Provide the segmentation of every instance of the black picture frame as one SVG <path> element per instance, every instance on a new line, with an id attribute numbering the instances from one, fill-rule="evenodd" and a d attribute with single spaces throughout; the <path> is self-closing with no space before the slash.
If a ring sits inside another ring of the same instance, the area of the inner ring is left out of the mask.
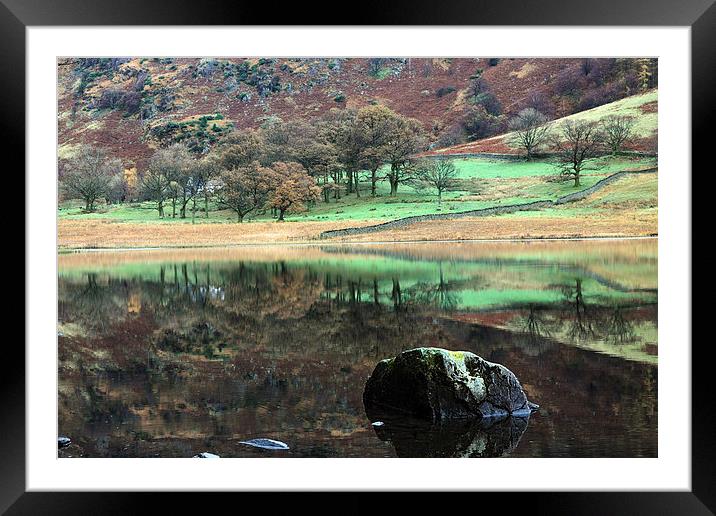
<path id="1" fill-rule="evenodd" d="M 713 0 L 693 0 L 683 1 L 653 0 L 647 3 L 636 0 L 543 0 L 530 2 L 522 0 L 429 2 L 424 0 L 402 0 L 389 2 L 365 1 L 348 16 L 335 16 L 341 23 L 378 25 L 552 25 L 687 26 L 691 28 L 692 114 L 692 161 L 707 163 L 708 135 L 716 112 L 713 73 L 716 68 L 716 7 Z M 196 1 L 182 0 L 0 0 L 0 120 L 0 128 L 5 155 L 18 157 L 17 168 L 24 165 L 26 100 L 25 93 L 25 30 L 27 26 L 100 25 L 271 25 L 292 24 L 315 25 L 323 12 L 332 11 L 326 5 L 295 2 L 282 6 L 235 1 L 211 0 Z M 487 502 L 508 503 L 511 509 L 539 510 L 543 514 L 714 514 L 716 507 L 716 448 L 714 437 L 714 415 L 708 341 L 692 347 L 692 488 L 691 492 L 479 493 L 481 507 Z M 25 352 L 20 346 L 5 346 L 0 386 L 3 404 L 0 434 L 0 510 L 12 514 L 35 514 L 134 513 L 152 510 L 148 501 L 158 497 L 165 513 L 174 505 L 188 509 L 187 496 L 175 493 L 152 494 L 124 493 L 25 493 Z M 343 503 L 341 512 L 374 511 L 375 505 L 361 497 L 354 503 Z M 212 499 L 212 505 L 220 503 L 227 495 Z M 267 503 L 256 495 L 251 495 L 255 502 Z M 25 275 L 33 273 L 25 267 Z"/>

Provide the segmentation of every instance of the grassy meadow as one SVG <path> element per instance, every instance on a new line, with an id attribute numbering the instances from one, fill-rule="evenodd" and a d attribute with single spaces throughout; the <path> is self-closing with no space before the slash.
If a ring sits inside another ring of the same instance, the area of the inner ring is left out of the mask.
<path id="1" fill-rule="evenodd" d="M 370 183 L 366 179 L 360 183 L 361 196 L 343 194 L 340 198 L 331 198 L 330 202 L 318 201 L 304 212 L 287 214 L 286 221 L 322 222 L 373 220 L 384 221 L 411 216 L 445 212 L 460 212 L 502 205 L 552 199 L 587 188 L 605 177 L 618 171 L 643 169 L 655 166 L 657 161 L 653 158 L 617 156 L 595 159 L 581 177 L 581 186 L 575 188 L 571 181 L 549 181 L 558 171 L 553 164 L 544 160 L 512 161 L 478 158 L 458 158 L 455 162 L 458 173 L 458 185 L 455 190 L 444 193 L 441 204 L 433 191 L 402 183 L 396 196 L 389 196 L 388 181 L 378 181 L 377 196 L 370 196 Z M 171 217 L 171 205 L 165 205 L 165 218 L 159 218 L 155 202 L 145 202 L 102 206 L 94 213 L 84 213 L 82 202 L 77 200 L 61 203 L 58 218 L 70 220 L 109 220 L 115 222 L 153 223 L 172 224 L 191 223 L 190 203 L 186 219 L 184 219 Z M 235 215 L 227 210 L 220 210 L 211 202 L 209 217 L 205 217 L 202 202 L 197 205 L 196 223 L 236 223 Z M 270 212 L 247 216 L 244 223 L 273 221 Z"/>

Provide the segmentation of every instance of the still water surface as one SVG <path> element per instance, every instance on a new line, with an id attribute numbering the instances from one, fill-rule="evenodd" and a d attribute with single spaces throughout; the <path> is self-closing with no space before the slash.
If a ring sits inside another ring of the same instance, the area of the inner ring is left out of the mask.
<path id="1" fill-rule="evenodd" d="M 59 433 L 73 438 L 73 445 L 60 451 L 61 457 L 190 457 L 204 450 L 225 457 L 366 457 L 427 456 L 592 457 L 652 457 L 657 456 L 657 240 L 632 241 L 359 245 L 108 252 L 64 254 L 59 256 Z M 436 426 L 385 415 L 383 426 L 372 426 L 362 402 L 363 385 L 377 362 L 419 345 L 470 351 L 513 370 L 530 398 L 542 407 L 527 420 L 506 420 L 493 425 Z M 271 438 L 288 443 L 290 450 L 267 451 L 238 444 L 253 438 Z"/>

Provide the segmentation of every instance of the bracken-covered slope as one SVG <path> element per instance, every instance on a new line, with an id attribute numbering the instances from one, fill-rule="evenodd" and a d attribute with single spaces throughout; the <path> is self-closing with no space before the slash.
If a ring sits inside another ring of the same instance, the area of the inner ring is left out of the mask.
<path id="1" fill-rule="evenodd" d="M 192 138 L 204 145 L 213 145 L 227 132 L 240 128 L 257 127 L 272 116 L 284 119 L 317 117 L 335 108 L 359 107 L 373 103 L 385 104 L 396 112 L 421 120 L 434 143 L 455 128 L 474 105 L 491 96 L 498 101 L 489 107 L 494 117 L 493 130 L 525 105 L 538 105 L 553 119 L 633 94 L 643 79 L 655 81 L 655 70 L 635 59 L 419 58 L 270 58 L 84 58 L 58 60 L 58 133 L 60 158 L 70 156 L 79 144 L 87 143 L 106 147 L 128 165 L 143 169 L 154 148 L 173 141 Z"/>

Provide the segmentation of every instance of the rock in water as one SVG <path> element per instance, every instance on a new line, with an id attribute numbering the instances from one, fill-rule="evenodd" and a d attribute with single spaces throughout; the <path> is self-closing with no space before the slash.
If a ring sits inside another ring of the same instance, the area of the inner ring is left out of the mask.
<path id="1" fill-rule="evenodd" d="M 384 360 L 378 363 L 366 384 L 363 396 L 366 407 L 374 405 L 432 421 L 529 415 L 537 406 L 529 402 L 519 382 L 513 373 L 502 365 L 489 362 L 470 352 L 458 352 L 435 348 L 417 348 L 403 352 L 395 358 Z"/>
<path id="2" fill-rule="evenodd" d="M 193 458 L 220 458 L 220 456 L 218 455 L 207 452 L 203 452 L 194 456 Z"/>
<path id="3" fill-rule="evenodd" d="M 248 441 L 240 441 L 240 444 L 244 444 L 246 445 L 264 449 L 277 450 L 288 450 L 289 446 L 285 443 L 276 440 L 264 438 L 257 439 L 253 439 Z"/>

